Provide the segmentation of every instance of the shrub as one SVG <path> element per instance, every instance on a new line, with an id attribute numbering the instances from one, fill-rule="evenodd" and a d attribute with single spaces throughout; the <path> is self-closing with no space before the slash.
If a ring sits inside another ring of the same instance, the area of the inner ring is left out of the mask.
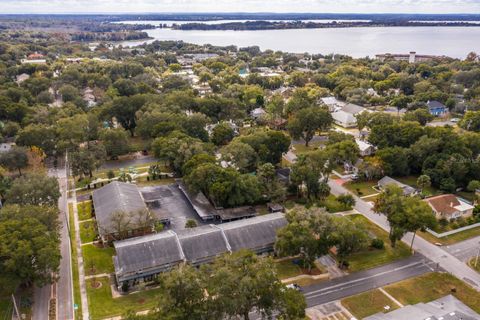
<path id="1" fill-rule="evenodd" d="M 113 179 L 115 176 L 115 174 L 113 170 L 109 170 L 107 173 L 107 178 L 109 179 Z"/>
<path id="2" fill-rule="evenodd" d="M 448 220 L 445 218 L 441 218 L 439 221 L 440 226 L 444 228 L 449 224 Z"/>
<path id="3" fill-rule="evenodd" d="M 382 239 L 374 238 L 376 239 L 372 239 L 371 243 L 371 247 L 375 248 L 376 249 L 384 249 L 384 241 Z"/>

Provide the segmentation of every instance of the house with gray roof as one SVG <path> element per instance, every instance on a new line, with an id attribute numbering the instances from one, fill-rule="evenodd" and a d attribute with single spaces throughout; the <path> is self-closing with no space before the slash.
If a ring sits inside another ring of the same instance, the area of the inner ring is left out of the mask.
<path id="1" fill-rule="evenodd" d="M 416 189 L 408 185 L 402 183 L 388 176 L 384 177 L 378 181 L 377 185 L 378 189 L 383 190 L 389 185 L 395 185 L 399 187 L 403 190 L 403 195 L 408 196 L 415 195 L 417 191 Z"/>
<path id="2" fill-rule="evenodd" d="M 143 198 L 138 188 L 135 184 L 114 181 L 93 192 L 92 201 L 93 199 L 93 211 L 95 215 L 98 232 L 101 238 L 104 242 L 137 236 L 152 232 L 154 225 L 145 222 L 152 220 Z"/>
<path id="3" fill-rule="evenodd" d="M 413 305 L 409 305 L 387 313 L 378 313 L 368 317 L 364 318 L 364 320 L 427 320 L 425 319 L 434 320 L 473 320 L 480 319 L 480 315 L 452 295 L 448 295 L 428 303 L 420 303 Z"/>
<path id="4" fill-rule="evenodd" d="M 117 284 L 120 291 L 125 286 L 130 287 L 142 282 L 152 281 L 158 274 L 169 270 L 182 263 L 188 263 L 195 266 L 211 262 L 217 257 L 224 253 L 236 251 L 243 249 L 249 249 L 259 254 L 273 251 L 276 238 L 276 231 L 288 223 L 282 213 L 274 213 L 243 220 L 214 225 L 209 225 L 178 231 L 167 231 L 135 238 L 118 241 L 113 243 L 117 255 L 113 257 Z"/>

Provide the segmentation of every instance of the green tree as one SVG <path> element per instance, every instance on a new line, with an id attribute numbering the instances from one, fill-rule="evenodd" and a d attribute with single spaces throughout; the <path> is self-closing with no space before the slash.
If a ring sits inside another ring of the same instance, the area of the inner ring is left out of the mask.
<path id="1" fill-rule="evenodd" d="M 417 178 L 417 186 L 423 194 L 423 190 L 431 186 L 431 181 L 429 176 L 427 175 L 422 175 Z"/>
<path id="2" fill-rule="evenodd" d="M 244 173 L 251 172 L 255 169 L 257 161 L 257 155 L 254 149 L 249 145 L 238 140 L 234 140 L 229 144 L 223 147 L 220 151 L 222 156 L 222 160 L 227 162 L 227 163 L 231 164 L 241 172 Z"/>
<path id="3" fill-rule="evenodd" d="M 0 165 L 12 171 L 14 170 L 18 170 L 19 175 L 23 175 L 21 170 L 27 167 L 29 163 L 27 149 L 19 147 L 15 147 L 10 150 L 6 152 L 0 153 Z"/>
<path id="4" fill-rule="evenodd" d="M 334 226 L 333 228 L 334 230 L 331 236 L 337 250 L 337 254 L 340 260 L 340 264 L 344 265 L 348 256 L 352 254 L 360 251 L 364 249 L 368 246 L 368 242 L 369 238 L 367 233 L 364 228 L 360 225 L 354 223 L 354 222 L 347 218 L 339 216 L 336 216 L 333 220 Z"/>
<path id="5" fill-rule="evenodd" d="M 222 122 L 217 125 L 216 125 L 212 131 L 211 140 L 214 144 L 218 146 L 228 144 L 234 137 L 234 131 L 227 122 Z"/>
<path id="6" fill-rule="evenodd" d="M 412 111 L 408 112 L 404 115 L 403 120 L 408 121 L 415 121 L 419 123 L 423 126 L 427 125 L 426 124 L 434 119 L 434 116 L 430 114 L 428 110 L 421 108 L 414 111 Z"/>
<path id="7" fill-rule="evenodd" d="M 468 183 L 467 190 L 471 192 L 475 192 L 476 190 L 480 190 L 480 181 L 476 180 L 472 180 Z"/>
<path id="8" fill-rule="evenodd" d="M 45 175 L 36 173 L 30 173 L 14 180 L 9 191 L 7 193 L 5 198 L 7 199 L 8 203 L 14 204 L 27 205 L 50 206 L 56 206 L 60 195 L 59 187 L 57 179 L 53 177 L 49 177 Z"/>
<path id="9" fill-rule="evenodd" d="M 88 175 L 91 179 L 93 176 L 93 171 L 101 167 L 104 163 L 106 159 L 107 155 L 105 147 L 101 144 L 92 144 L 87 148 L 83 148 L 78 151 L 70 153 L 70 163 L 73 176 L 84 176 Z"/>
<path id="10" fill-rule="evenodd" d="M 459 126 L 464 129 L 470 131 L 480 132 L 480 111 L 467 111 L 464 116 L 462 120 L 460 121 Z"/>
<path id="11" fill-rule="evenodd" d="M 310 108 L 303 109 L 294 114 L 288 125 L 288 129 L 293 138 L 296 139 L 303 138 L 307 147 L 309 143 L 317 131 L 324 131 L 328 129 L 333 123 L 333 119 L 330 113 L 325 109 L 312 107 Z"/>
<path id="12" fill-rule="evenodd" d="M 0 261 L 0 267 L 4 276 L 18 285 L 22 284 L 27 285 L 35 284 L 41 286 L 54 281 L 53 275 L 57 272 L 61 257 L 59 247 L 59 235 L 58 210 L 53 207 L 49 207 L 8 205 L 1 209 L 0 220 Z"/>
<path id="13" fill-rule="evenodd" d="M 270 163 L 266 163 L 257 168 L 257 176 L 262 188 L 262 193 L 268 200 L 276 202 L 278 201 L 282 201 L 285 199 L 286 193 L 285 187 L 282 184 L 278 179 L 276 175 L 275 167 Z"/>
<path id="14" fill-rule="evenodd" d="M 130 149 L 129 147 L 128 137 L 124 130 L 118 129 L 104 129 L 100 134 L 100 138 L 105 148 L 107 155 L 112 159 L 117 159 L 121 155 L 128 153 Z"/>

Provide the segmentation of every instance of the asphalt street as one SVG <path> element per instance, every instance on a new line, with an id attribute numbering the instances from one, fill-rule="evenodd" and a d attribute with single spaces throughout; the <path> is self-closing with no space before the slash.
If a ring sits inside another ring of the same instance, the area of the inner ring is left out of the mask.
<path id="1" fill-rule="evenodd" d="M 441 268 L 462 280 L 478 291 L 480 291 L 480 274 L 470 268 L 463 262 L 449 252 L 417 236 L 413 245 L 413 249 L 417 252 L 422 254 L 427 258 L 435 263 L 438 263 Z M 371 221 L 387 231 L 390 229 L 387 219 L 384 215 L 374 213 L 371 205 L 355 195 L 351 193 L 338 182 L 330 179 L 329 184 L 332 194 L 337 195 L 349 193 L 353 195 L 356 201 L 355 209 Z M 408 233 L 402 240 L 409 245 L 411 243 L 413 235 L 412 233 Z"/>
<path id="2" fill-rule="evenodd" d="M 455 244 L 453 245 L 445 246 L 444 249 L 457 258 L 462 261 L 467 262 L 473 257 L 480 253 L 480 236 L 473 238 Z"/>
<path id="3" fill-rule="evenodd" d="M 305 296 L 308 307 L 314 306 L 341 299 L 345 297 L 357 294 L 393 283 L 421 275 L 430 272 L 435 271 L 436 264 L 430 261 L 420 254 L 416 254 L 409 258 L 389 264 L 363 271 L 358 272 L 339 278 L 334 279 L 303 288 L 303 292 Z"/>

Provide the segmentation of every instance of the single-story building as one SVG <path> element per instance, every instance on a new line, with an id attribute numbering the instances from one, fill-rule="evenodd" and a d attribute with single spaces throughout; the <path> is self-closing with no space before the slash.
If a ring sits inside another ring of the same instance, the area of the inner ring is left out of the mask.
<path id="1" fill-rule="evenodd" d="M 250 114 L 253 119 L 256 120 L 263 118 L 266 114 L 266 111 L 262 108 L 259 107 L 252 110 Z"/>
<path id="2" fill-rule="evenodd" d="M 372 155 L 375 151 L 375 147 L 371 144 L 366 141 L 358 139 L 355 139 L 355 141 L 360 151 L 360 155 L 363 157 Z"/>
<path id="3" fill-rule="evenodd" d="M 95 215 L 98 233 L 103 242 L 108 242 L 121 239 L 144 235 L 153 231 L 154 227 L 153 219 L 138 188 L 135 184 L 114 181 L 101 188 L 94 191 L 92 196 L 93 204 L 93 211 Z"/>
<path id="4" fill-rule="evenodd" d="M 208 225 L 175 232 L 171 230 L 149 235 L 114 242 L 116 254 L 113 258 L 117 285 L 120 291 L 139 283 L 152 281 L 158 274 L 169 270 L 182 263 L 189 263 L 196 266 L 213 261 L 216 257 L 224 253 L 237 251 L 241 249 L 249 249 L 259 254 L 273 251 L 276 238 L 276 231 L 288 223 L 281 212 L 264 215 L 249 219 L 235 221 L 218 225 Z"/>
<path id="5" fill-rule="evenodd" d="M 337 110 L 339 111 L 336 111 L 331 114 L 333 119 L 336 124 L 340 126 L 345 128 L 349 128 L 356 127 L 357 125 L 357 120 L 355 116 L 351 113 L 341 110 Z"/>
<path id="6" fill-rule="evenodd" d="M 452 194 L 446 194 L 432 197 L 425 199 L 425 200 L 430 206 L 438 219 L 444 219 L 451 220 L 449 219 L 467 218 L 472 216 L 473 212 L 474 206 L 464 199 L 463 199 Z"/>
<path id="7" fill-rule="evenodd" d="M 399 187 L 403 190 L 403 194 L 406 196 L 410 196 L 416 194 L 417 190 L 414 188 L 408 185 L 402 183 L 388 176 L 384 177 L 378 181 L 377 186 L 380 190 L 384 190 L 388 185 L 395 185 Z"/>
<path id="8" fill-rule="evenodd" d="M 408 305 L 393 311 L 385 313 L 381 312 L 365 318 L 363 320 L 428 320 L 426 319 L 437 320 L 441 319 L 446 320 L 471 320 L 480 319 L 480 315 L 455 297 L 451 295 L 448 295 L 427 303 L 420 303 L 413 305 Z"/>
<path id="9" fill-rule="evenodd" d="M 433 100 L 435 101 L 428 101 L 427 104 L 428 110 L 431 115 L 436 116 L 441 116 L 447 113 L 448 112 L 448 108 L 443 104 L 441 102 L 437 101 Z"/>

